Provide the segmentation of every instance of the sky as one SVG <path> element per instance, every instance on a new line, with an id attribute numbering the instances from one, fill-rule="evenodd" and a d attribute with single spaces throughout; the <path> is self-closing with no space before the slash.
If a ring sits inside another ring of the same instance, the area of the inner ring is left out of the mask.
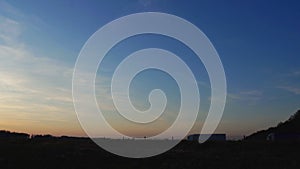
<path id="1" fill-rule="evenodd" d="M 210 40 L 216 49 L 223 64 L 227 81 L 227 100 L 223 117 L 215 133 L 225 133 L 233 138 L 248 135 L 258 130 L 265 129 L 289 118 L 300 106 L 300 1 L 197 1 L 162 0 L 86 1 L 38 1 L 30 0 L 26 1 L 16 0 L 6 1 L 0 0 L 0 129 L 38 134 L 85 136 L 76 115 L 72 100 L 72 76 L 75 63 L 81 48 L 92 34 L 107 23 L 123 16 L 140 12 L 162 12 L 172 14 L 188 20 L 202 30 Z M 110 96 L 110 80 L 114 70 L 123 59 L 132 52 L 145 48 L 154 47 L 169 50 L 176 54 L 189 65 L 197 80 L 201 96 L 199 115 L 191 133 L 199 132 L 209 108 L 210 98 L 210 87 L 209 78 L 202 63 L 189 48 L 174 39 L 158 35 L 152 35 L 148 34 L 131 37 L 119 43 L 108 53 L 99 67 L 96 79 L 96 91 L 97 101 L 107 119 L 115 129 L 129 136 L 154 135 L 166 129 L 176 117 L 179 107 L 180 97 L 176 83 L 169 75 L 157 70 L 149 70 L 138 74 L 132 83 L 130 97 L 135 107 L 141 110 L 145 110 L 150 107 L 147 98 L 151 90 L 159 88 L 165 91 L 168 101 L 166 116 L 157 122 L 145 128 L 128 123 L 118 118 Z M 110 136 L 108 132 L 103 135 Z"/>

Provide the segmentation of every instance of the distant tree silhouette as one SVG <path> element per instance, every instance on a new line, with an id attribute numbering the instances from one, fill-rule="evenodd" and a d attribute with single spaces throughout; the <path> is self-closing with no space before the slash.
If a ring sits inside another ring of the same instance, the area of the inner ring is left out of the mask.
<path id="1" fill-rule="evenodd" d="M 299 110 L 287 120 L 289 121 L 287 122 L 295 120 L 299 120 L 300 118 L 300 110 Z"/>
<path id="2" fill-rule="evenodd" d="M 50 139 L 57 138 L 49 134 L 45 134 L 47 135 L 34 135 L 33 134 L 32 139 Z"/>
<path id="3" fill-rule="evenodd" d="M 13 132 L 2 130 L 0 130 L 0 138 L 3 139 L 7 138 L 8 139 L 29 139 L 29 136 L 31 135 L 24 133 L 19 133 Z"/>

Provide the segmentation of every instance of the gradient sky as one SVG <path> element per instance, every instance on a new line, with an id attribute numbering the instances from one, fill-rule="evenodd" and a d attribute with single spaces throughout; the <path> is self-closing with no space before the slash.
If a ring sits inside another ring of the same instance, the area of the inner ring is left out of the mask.
<path id="1" fill-rule="evenodd" d="M 0 1 L 0 129 L 25 132 L 34 134 L 49 133 L 55 135 L 67 135 L 84 136 L 73 107 L 71 90 L 73 68 L 80 50 L 86 41 L 94 32 L 107 23 L 122 16 L 134 13 L 150 11 L 169 13 L 184 18 L 199 27 L 208 37 L 216 48 L 223 63 L 227 79 L 228 93 L 226 106 L 222 120 L 216 132 L 225 133 L 232 137 L 247 135 L 258 130 L 267 128 L 285 120 L 300 107 L 300 2 L 296 1 L 191 1 L 163 0 L 91 1 L 20 1 Z M 167 109 L 168 113 L 166 120 L 159 122 L 155 130 L 147 128 L 136 129 L 136 126 L 122 122 L 114 116 L 114 109 L 109 94 L 109 82 L 114 69 L 127 55 L 137 50 L 150 47 L 155 47 L 170 50 L 182 58 L 191 68 L 197 79 L 201 96 L 201 106 L 197 123 L 191 132 L 198 132 L 209 108 L 210 88 L 208 76 L 202 64 L 186 46 L 173 39 L 157 35 L 142 35 L 126 39 L 113 48 L 107 55 L 98 72 L 96 93 L 100 108 L 105 110 L 106 116 L 115 128 L 128 135 L 137 136 L 146 131 L 149 135 L 154 134 L 164 129 L 171 124 L 178 109 L 178 87 L 172 78 L 160 71 L 150 70 L 139 74 L 133 82 L 130 95 L 135 106 L 144 111 L 149 105 L 146 98 L 151 90 L 158 87 L 165 91 L 169 100 Z M 164 83 L 157 84 L 158 80 Z M 103 134 L 109 136 L 109 132 Z"/>

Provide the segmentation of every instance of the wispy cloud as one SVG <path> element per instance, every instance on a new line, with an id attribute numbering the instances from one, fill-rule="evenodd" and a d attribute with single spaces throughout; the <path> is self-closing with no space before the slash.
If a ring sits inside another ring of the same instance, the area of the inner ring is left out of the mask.
<path id="1" fill-rule="evenodd" d="M 293 71 L 291 75 L 294 76 L 299 77 L 300 75 L 300 71 L 294 71 L 294 73 Z"/>
<path id="2" fill-rule="evenodd" d="M 241 102 L 245 103 L 249 105 L 255 105 L 260 102 L 263 97 L 263 92 L 258 90 L 242 90 L 244 91 L 234 92 L 236 93 L 229 92 L 227 95 L 227 102 Z"/>
<path id="3" fill-rule="evenodd" d="M 22 24 L 25 24 L 26 22 L 26 27 L 29 27 L 35 29 L 39 29 L 38 24 L 39 26 L 43 26 L 47 25 L 44 21 L 37 16 L 33 15 L 25 14 L 20 10 L 9 3 L 9 1 L 1 0 L 0 1 L 0 14 L 3 16 L 8 17 L 13 20 L 16 20 Z"/>
<path id="4" fill-rule="evenodd" d="M 228 95 L 227 95 L 229 99 L 233 100 L 248 101 L 256 101 L 260 100 L 263 96 L 263 92 L 259 90 L 242 90 L 244 91 L 240 91 L 236 93 L 228 93 Z"/>
<path id="5" fill-rule="evenodd" d="M 139 2 L 138 0 L 139 4 L 143 6 L 143 7 L 147 7 L 151 5 L 152 1 L 151 3 L 151 0 L 139 0 Z"/>
<path id="6" fill-rule="evenodd" d="M 248 91 L 242 91 L 239 93 L 243 95 L 254 96 L 261 96 L 262 95 L 262 91 L 256 90 L 250 90 Z"/>
<path id="7" fill-rule="evenodd" d="M 279 86 L 278 88 L 288 91 L 294 93 L 292 94 L 300 95 L 300 88 L 299 87 L 289 86 Z"/>
<path id="8" fill-rule="evenodd" d="M 24 16 L 18 9 L 11 5 L 6 1 L 4 0 L 0 0 L 0 9 L 2 13 L 7 14 L 14 16 Z"/>
<path id="9" fill-rule="evenodd" d="M 9 18 L 8 18 L 1 16 L 0 17 L 0 28 L 1 26 L 0 33 L 0 38 L 4 43 L 12 45 L 17 38 L 21 33 L 20 27 L 18 22 Z"/>
<path id="10" fill-rule="evenodd" d="M 300 70 L 295 69 L 295 70 L 289 72 L 284 74 L 283 79 L 282 77 L 281 83 L 278 84 L 275 88 L 284 90 L 288 92 L 292 93 L 296 95 L 300 95 L 300 87 L 298 87 L 299 85 Z"/>
<path id="11" fill-rule="evenodd" d="M 29 50 L 25 43 L 21 40 L 20 36 L 24 33 L 24 25 L 16 20 L 0 15 L 0 74 L 0 91 L 1 95 L 0 104 L 0 113 L 1 117 L 0 122 L 0 126 L 5 127 L 8 129 L 20 130 L 31 127 L 32 131 L 25 131 L 28 132 L 38 132 L 36 133 L 50 132 L 54 134 L 57 134 L 63 130 L 70 133 L 70 131 L 80 131 L 73 108 L 71 93 L 71 81 L 73 69 L 69 66 L 58 60 L 53 59 L 46 56 L 37 56 Z M 32 126 L 22 126 L 22 125 L 30 124 L 32 121 Z M 16 126 L 22 127 L 17 129 Z"/>

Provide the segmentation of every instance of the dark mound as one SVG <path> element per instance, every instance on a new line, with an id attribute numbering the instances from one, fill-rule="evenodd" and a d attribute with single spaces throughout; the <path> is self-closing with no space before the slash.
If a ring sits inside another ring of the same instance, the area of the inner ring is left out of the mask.
<path id="1" fill-rule="evenodd" d="M 272 127 L 266 130 L 262 130 L 250 135 L 251 136 L 246 137 L 246 140 L 262 140 L 260 141 L 266 140 L 269 135 L 273 133 L 278 135 L 285 136 L 283 135 L 287 136 L 284 138 L 290 138 L 295 140 L 299 140 L 298 137 L 300 137 L 300 110 L 299 110 L 287 120 L 284 122 L 280 122 L 276 127 Z"/>

